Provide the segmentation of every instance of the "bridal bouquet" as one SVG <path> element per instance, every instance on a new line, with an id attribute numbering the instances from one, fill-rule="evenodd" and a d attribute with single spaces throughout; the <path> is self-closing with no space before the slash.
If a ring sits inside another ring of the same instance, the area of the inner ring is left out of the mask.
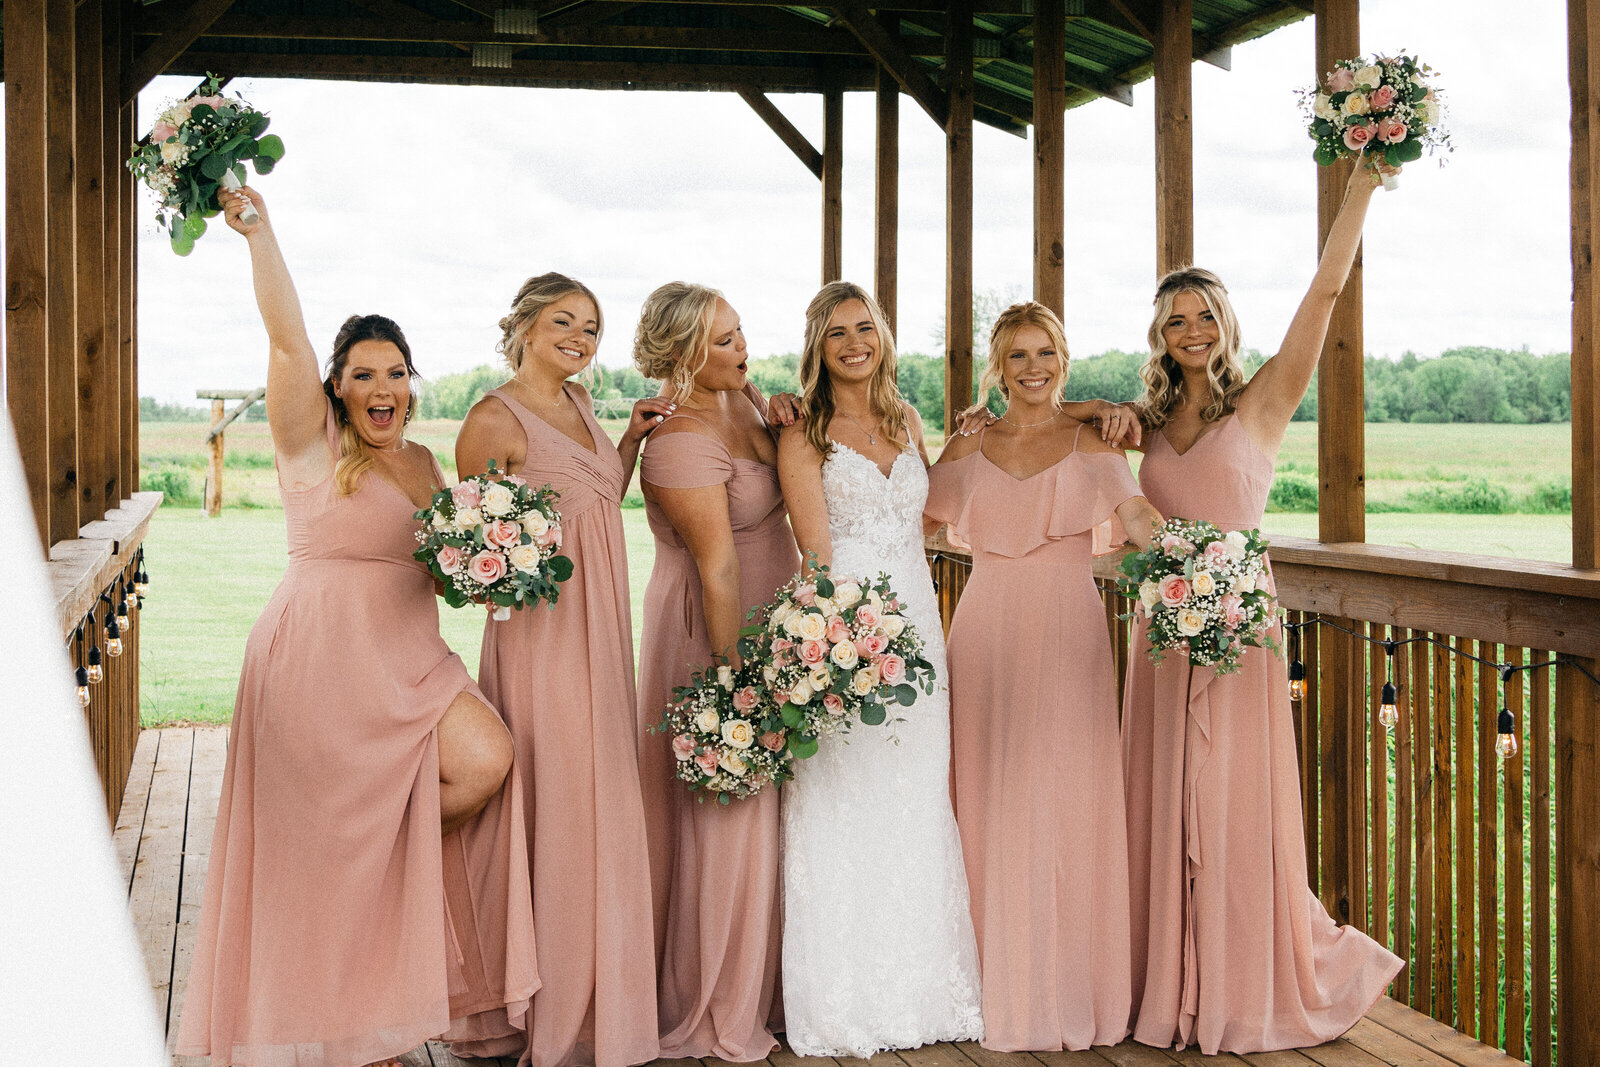
<path id="1" fill-rule="evenodd" d="M 1149 549 L 1127 555 L 1120 566 L 1125 576 L 1118 579 L 1119 593 L 1139 603 L 1134 613 L 1147 619 L 1151 659 L 1159 663 L 1169 649 L 1184 649 L 1192 665 L 1215 665 L 1217 675 L 1235 671 L 1246 645 L 1279 650 L 1269 631 L 1278 616 L 1274 585 L 1266 561 L 1267 543 L 1257 530 L 1223 533 L 1210 522 L 1170 518 L 1157 528 Z"/>
<path id="2" fill-rule="evenodd" d="M 738 649 L 746 664 L 756 667 L 768 699 L 789 731 L 788 749 L 798 759 L 814 755 L 819 738 L 849 727 L 856 720 L 871 726 L 886 722 L 889 704 L 909 705 L 915 701 L 917 687 L 930 694 L 936 681 L 933 665 L 923 656 L 923 640 L 901 611 L 901 604 L 881 574 L 875 582 L 852 578 L 832 579 L 823 565 L 810 580 L 798 576 L 778 591 L 774 601 L 751 611 L 752 625 L 741 631 Z"/>
<path id="3" fill-rule="evenodd" d="M 554 606 L 559 596 L 559 583 L 568 579 L 574 570 L 571 560 L 558 554 L 562 539 L 557 493 L 549 485 L 536 489 L 516 475 L 499 475 L 492 460 L 487 473 L 466 478 L 452 488 L 435 493 L 431 506 L 414 513 L 424 526 L 415 533 L 420 546 L 413 555 L 443 584 L 445 601 L 453 608 L 473 604 L 493 604 L 495 621 L 509 620 L 511 610 L 543 600 Z"/>
<path id="4" fill-rule="evenodd" d="M 1323 167 L 1345 157 L 1381 156 L 1392 168 L 1421 158 L 1425 147 L 1450 149 L 1449 135 L 1442 126 L 1442 111 L 1436 90 L 1428 84 L 1435 72 L 1425 64 L 1403 53 L 1393 57 L 1378 56 L 1338 61 L 1321 85 L 1301 92 L 1301 105 L 1308 118 L 1310 135 L 1316 143 L 1314 158 Z M 1385 188 L 1394 188 L 1392 176 L 1384 175 Z"/>
<path id="5" fill-rule="evenodd" d="M 676 761 L 676 776 L 702 797 L 713 793 L 720 804 L 757 794 L 769 784 L 780 784 L 790 778 L 792 757 L 787 750 L 788 731 L 776 706 L 762 697 L 758 669 L 748 663 L 737 670 L 725 664 L 696 671 L 688 685 L 674 688 L 674 702 L 665 709 L 661 723 L 650 730 L 668 735 Z"/>
<path id="6" fill-rule="evenodd" d="M 257 174 L 268 174 L 285 152 L 280 137 L 265 133 L 270 119 L 239 97 L 221 96 L 222 78 L 210 73 L 197 93 L 169 105 L 157 118 L 148 137 L 135 147 L 126 165 L 161 200 L 156 219 L 169 233 L 173 251 L 187 256 L 207 227 L 206 219 L 221 213 L 217 195 L 219 187 L 236 189 L 245 182 L 244 161 L 250 160 Z M 246 210 L 246 222 L 253 219 L 253 207 Z"/>

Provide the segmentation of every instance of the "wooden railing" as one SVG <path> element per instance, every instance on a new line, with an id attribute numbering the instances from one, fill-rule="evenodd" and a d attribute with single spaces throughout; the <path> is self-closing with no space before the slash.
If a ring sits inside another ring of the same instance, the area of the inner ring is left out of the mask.
<path id="1" fill-rule="evenodd" d="M 1592 904 L 1557 894 L 1558 883 L 1591 878 L 1596 862 L 1583 813 L 1600 810 L 1600 780 L 1571 773 L 1561 736 L 1562 715 L 1594 714 L 1594 684 L 1572 664 L 1503 673 L 1498 665 L 1521 666 L 1563 658 L 1593 671 L 1600 646 L 1600 574 L 1555 565 L 1362 545 L 1328 545 L 1287 537 L 1274 539 L 1272 554 L 1280 597 L 1292 623 L 1304 623 L 1294 655 L 1304 664 L 1306 693 L 1295 705 L 1308 867 L 1312 883 L 1334 918 L 1365 930 L 1408 961 L 1389 992 L 1393 997 L 1515 1057 L 1543 1066 L 1557 1062 L 1556 1032 L 1572 1026 L 1592 1040 L 1597 1005 L 1579 987 L 1562 999 L 1555 974 L 1559 944 L 1569 965 L 1600 951 Z M 965 553 L 930 539 L 929 556 L 947 628 L 971 565 Z M 1128 657 L 1128 603 L 1114 592 L 1115 556 L 1096 566 L 1121 679 Z M 1495 753 L 1500 708 L 1513 713 L 1519 751 L 1504 761 Z M 1382 690 L 1388 680 L 1396 686 L 1398 721 L 1391 732 L 1378 721 Z M 1574 840 L 1561 842 L 1555 830 L 1564 807 Z"/>

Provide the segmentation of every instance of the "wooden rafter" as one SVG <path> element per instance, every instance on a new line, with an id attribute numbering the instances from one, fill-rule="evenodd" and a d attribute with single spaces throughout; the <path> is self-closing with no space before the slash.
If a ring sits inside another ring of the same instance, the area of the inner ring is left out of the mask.
<path id="1" fill-rule="evenodd" d="M 750 88 L 740 88 L 737 93 L 810 171 L 820 180 L 823 176 L 823 156 L 771 101 L 760 91 Z"/>
<path id="2" fill-rule="evenodd" d="M 153 78 L 164 71 L 198 39 L 232 6 L 233 0 L 194 0 L 177 22 L 144 48 L 134 59 L 124 74 L 121 84 L 122 99 L 129 100 Z"/>
<path id="3" fill-rule="evenodd" d="M 834 10 L 863 45 L 894 78 L 906 93 L 912 97 L 942 129 L 948 120 L 948 102 L 945 92 L 938 88 L 901 44 L 899 34 L 890 34 L 874 14 L 860 0 L 847 0 L 832 6 Z"/>
<path id="4" fill-rule="evenodd" d="M 1153 0 L 1084 0 L 1085 16 L 1120 31 L 1153 43 L 1153 28 L 1156 6 Z M 1231 70 L 1231 46 L 1214 35 L 1194 32 L 1193 58 L 1225 70 Z"/>

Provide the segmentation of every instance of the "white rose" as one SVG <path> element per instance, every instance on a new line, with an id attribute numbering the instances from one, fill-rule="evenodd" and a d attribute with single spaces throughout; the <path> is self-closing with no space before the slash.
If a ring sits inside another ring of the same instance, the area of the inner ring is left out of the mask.
<path id="1" fill-rule="evenodd" d="M 881 595 L 875 590 L 869 590 L 866 594 L 866 601 L 880 616 L 883 612 L 883 601 Z"/>
<path id="2" fill-rule="evenodd" d="M 1254 590 L 1255 586 L 1254 579 L 1250 576 L 1245 574 L 1241 574 L 1234 577 L 1230 586 L 1230 592 L 1241 595 Z"/>
<path id="3" fill-rule="evenodd" d="M 1267 572 L 1263 571 L 1256 576 L 1255 583 L 1255 589 L 1262 592 L 1271 593 L 1271 582 L 1270 577 Z"/>
<path id="4" fill-rule="evenodd" d="M 773 665 L 769 664 L 764 666 L 762 671 L 764 680 L 769 686 L 775 682 L 779 672 Z"/>
<path id="5" fill-rule="evenodd" d="M 784 606 L 791 609 L 786 615 L 782 624 L 782 628 L 791 638 L 800 639 L 801 623 L 806 616 L 802 611 L 789 605 Z"/>
<path id="6" fill-rule="evenodd" d="M 484 524 L 483 512 L 476 508 L 460 508 L 455 511 L 454 520 L 457 528 L 466 531 Z"/>
<path id="7" fill-rule="evenodd" d="M 834 644 L 830 654 L 830 659 L 840 667 L 847 670 L 853 668 L 859 660 L 859 653 L 851 641 L 847 639 Z"/>
<path id="8" fill-rule="evenodd" d="M 1355 85 L 1369 90 L 1378 88 L 1382 82 L 1382 69 L 1376 65 L 1368 65 L 1356 69 L 1353 73 L 1353 80 Z"/>
<path id="9" fill-rule="evenodd" d="M 774 631 L 784 630 L 788 622 L 796 616 L 797 610 L 792 602 L 784 601 L 773 611 L 768 623 L 769 630 Z"/>
<path id="10" fill-rule="evenodd" d="M 858 695 L 866 695 L 876 689 L 879 683 L 879 673 L 876 665 L 869 665 L 856 671 L 852 679 L 851 690 Z"/>
<path id="11" fill-rule="evenodd" d="M 839 584 L 835 587 L 835 593 L 833 599 L 841 611 L 845 610 L 859 602 L 862 597 L 862 590 L 859 584 L 853 581 L 847 581 Z"/>
<path id="12" fill-rule="evenodd" d="M 731 750 L 723 754 L 717 763 L 721 768 L 730 774 L 740 778 L 747 773 L 747 766 L 743 760 Z"/>
<path id="13" fill-rule="evenodd" d="M 181 165 L 187 160 L 190 151 L 189 146 L 175 140 L 170 140 L 161 144 L 160 152 L 163 163 L 176 166 Z"/>
<path id="14" fill-rule="evenodd" d="M 720 718 L 715 709 L 708 708 L 700 712 L 696 717 L 694 721 L 696 728 L 703 733 L 711 734 L 718 731 L 720 724 Z"/>
<path id="15" fill-rule="evenodd" d="M 878 628 L 882 634 L 892 640 L 898 638 L 905 629 L 906 621 L 903 616 L 895 614 L 884 614 Z"/>
<path id="16" fill-rule="evenodd" d="M 808 678 L 802 678 L 790 689 L 790 701 L 798 705 L 804 705 L 808 703 L 813 694 L 813 687 Z"/>
<path id="17" fill-rule="evenodd" d="M 733 672 L 729 665 L 724 664 L 718 666 L 716 674 L 718 684 L 726 690 L 732 690 L 734 683 Z"/>
<path id="18" fill-rule="evenodd" d="M 1319 92 L 1316 97 L 1313 110 L 1316 116 L 1331 122 L 1336 119 L 1338 112 L 1332 105 L 1330 96 L 1326 93 Z"/>
<path id="19" fill-rule="evenodd" d="M 813 606 L 815 610 L 822 612 L 823 616 L 827 618 L 839 613 L 839 607 L 833 599 L 819 595 L 815 598 Z"/>
<path id="20" fill-rule="evenodd" d="M 808 676 L 810 684 L 814 692 L 819 693 L 825 692 L 832 685 L 832 672 L 825 662 L 815 667 Z"/>
<path id="21" fill-rule="evenodd" d="M 1150 608 L 1161 599 L 1158 583 L 1146 581 L 1140 584 L 1139 595 L 1141 604 L 1146 610 L 1147 615 Z"/>
<path id="22" fill-rule="evenodd" d="M 1199 596 L 1208 596 L 1215 592 L 1215 581 L 1212 575 L 1206 571 L 1196 571 L 1191 580 L 1191 585 L 1195 594 Z"/>
<path id="23" fill-rule="evenodd" d="M 1241 557 L 1247 550 L 1248 540 L 1243 532 L 1235 530 L 1225 534 L 1223 540 L 1232 550 L 1236 550 Z"/>
<path id="24" fill-rule="evenodd" d="M 442 529 L 450 525 L 451 521 L 443 512 L 435 511 L 432 515 L 430 522 L 433 528 L 438 529 Z"/>
<path id="25" fill-rule="evenodd" d="M 1205 619 L 1202 613 L 1193 609 L 1183 609 L 1177 614 L 1176 623 L 1178 631 L 1185 636 L 1193 636 L 1200 633 L 1204 629 Z"/>
<path id="26" fill-rule="evenodd" d="M 537 545 L 529 544 L 524 544 L 513 547 L 508 553 L 508 559 L 512 566 L 519 571 L 530 574 L 537 573 L 540 565 L 540 551 Z"/>
<path id="27" fill-rule="evenodd" d="M 811 611 L 807 611 L 800 615 L 796 624 L 795 634 L 805 640 L 820 640 L 826 635 L 827 623 L 823 616 Z"/>
<path id="28" fill-rule="evenodd" d="M 536 509 L 530 509 L 521 520 L 525 531 L 531 536 L 536 538 L 545 533 L 549 527 L 549 522 L 541 512 Z"/>
<path id="29" fill-rule="evenodd" d="M 753 743 L 755 738 L 751 723 L 740 718 L 723 723 L 721 729 L 721 736 L 728 745 L 740 750 L 748 749 Z"/>
<path id="30" fill-rule="evenodd" d="M 489 484 L 482 492 L 481 500 L 483 512 L 491 516 L 500 517 L 506 515 L 512 510 L 515 504 L 515 498 L 511 490 L 501 483 L 495 482 Z"/>
<path id="31" fill-rule="evenodd" d="M 1345 114 L 1359 116 L 1368 114 L 1370 110 L 1370 104 L 1365 94 L 1358 92 L 1351 92 L 1344 101 L 1343 110 Z"/>

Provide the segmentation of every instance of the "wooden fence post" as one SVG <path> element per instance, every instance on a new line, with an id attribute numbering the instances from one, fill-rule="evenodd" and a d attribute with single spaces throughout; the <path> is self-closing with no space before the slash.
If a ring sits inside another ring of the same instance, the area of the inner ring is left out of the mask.
<path id="1" fill-rule="evenodd" d="M 204 495 L 204 510 L 208 517 L 219 517 L 222 504 L 222 482 L 225 450 L 224 445 L 225 433 L 218 432 L 211 438 L 208 454 L 208 464 Z M 213 425 L 221 422 L 225 414 L 225 401 L 220 398 L 213 398 L 211 405 L 211 416 Z"/>

